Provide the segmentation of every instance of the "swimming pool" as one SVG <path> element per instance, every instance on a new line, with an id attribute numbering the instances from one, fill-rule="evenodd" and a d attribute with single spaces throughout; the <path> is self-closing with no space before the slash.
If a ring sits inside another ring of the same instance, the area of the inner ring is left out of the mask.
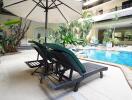
<path id="1" fill-rule="evenodd" d="M 120 51 L 114 51 L 100 50 L 91 49 L 89 50 L 84 50 L 80 53 L 83 54 L 88 58 L 95 60 L 99 60 L 102 61 L 109 62 L 117 64 L 125 65 L 129 67 L 132 67 L 132 52 Z"/>

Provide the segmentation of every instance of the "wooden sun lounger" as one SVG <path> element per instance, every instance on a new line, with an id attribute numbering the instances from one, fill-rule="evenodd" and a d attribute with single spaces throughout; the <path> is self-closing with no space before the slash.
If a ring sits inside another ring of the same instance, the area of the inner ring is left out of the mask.
<path id="1" fill-rule="evenodd" d="M 52 67 L 54 68 L 49 68 L 53 70 L 47 70 L 49 74 L 45 74 L 45 72 L 41 73 L 40 75 L 42 79 L 44 79 L 48 80 L 48 84 L 51 88 L 56 89 L 65 88 L 63 87 L 72 86 L 75 88 L 72 90 L 77 91 L 79 86 L 80 82 L 92 75 L 97 74 L 95 73 L 100 73 L 100 78 L 103 78 L 103 71 L 105 71 L 109 68 L 103 66 L 91 63 L 86 63 L 82 64 L 75 55 L 74 53 L 67 49 L 59 45 L 53 44 L 47 44 L 49 43 L 40 46 L 45 46 L 50 54 L 50 57 L 55 60 L 56 64 L 55 62 L 53 66 Z M 40 47 L 41 53 L 44 52 L 42 48 Z M 50 66 L 45 66 L 48 67 Z M 41 81 L 42 83 L 42 80 Z"/>

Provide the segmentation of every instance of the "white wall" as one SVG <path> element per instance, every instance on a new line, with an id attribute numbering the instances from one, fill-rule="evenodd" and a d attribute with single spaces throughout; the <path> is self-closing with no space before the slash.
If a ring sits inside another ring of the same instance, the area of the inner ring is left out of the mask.
<path id="1" fill-rule="evenodd" d="M 92 12 L 93 15 L 97 15 L 97 12 L 100 10 L 104 10 L 102 11 L 106 13 L 109 12 L 109 10 L 116 7 L 117 5 L 117 7 L 122 6 L 122 2 L 126 1 L 128 0 L 111 0 L 111 1 L 101 4 L 97 6 L 91 7 L 93 8 L 88 9 L 88 11 Z"/>
<path id="2" fill-rule="evenodd" d="M 27 39 L 32 39 L 33 37 L 34 32 L 37 32 L 35 30 L 40 27 L 44 29 L 45 26 L 44 23 L 32 22 L 30 27 L 28 31 L 27 32 L 26 36 L 24 37 Z M 13 19 L 18 17 L 6 15 L 1 15 L 0 13 L 0 24 L 1 24 L 7 21 L 8 20 Z M 49 30 L 51 28 L 55 28 L 59 25 L 57 24 L 49 24 L 48 26 Z M 43 33 L 44 33 L 44 32 L 43 31 Z"/>

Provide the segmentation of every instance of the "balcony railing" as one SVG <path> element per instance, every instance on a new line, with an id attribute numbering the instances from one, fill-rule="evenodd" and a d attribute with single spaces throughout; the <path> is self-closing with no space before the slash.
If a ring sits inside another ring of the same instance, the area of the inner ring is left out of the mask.
<path id="1" fill-rule="evenodd" d="M 132 14 L 132 7 L 130 7 L 126 9 L 123 8 L 122 10 L 118 10 L 111 12 L 98 15 L 93 16 L 92 18 L 94 22 L 106 20 L 113 19 L 117 17 L 120 18 L 120 17 L 131 16 Z"/>
<path id="2" fill-rule="evenodd" d="M 99 5 L 107 2 L 111 0 L 93 0 L 95 1 L 91 0 L 84 0 L 83 9 L 86 9 Z"/>
<path id="3" fill-rule="evenodd" d="M 128 5 L 116 6 L 113 8 L 106 11 L 101 10 L 96 13 L 96 15 L 102 15 L 103 14 L 112 12 L 121 10 L 132 7 L 132 4 L 126 4 Z"/>

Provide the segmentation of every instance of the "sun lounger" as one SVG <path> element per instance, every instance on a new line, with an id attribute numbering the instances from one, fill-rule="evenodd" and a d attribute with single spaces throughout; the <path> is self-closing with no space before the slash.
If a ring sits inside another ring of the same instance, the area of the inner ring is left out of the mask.
<path id="1" fill-rule="evenodd" d="M 57 61 L 58 61 L 62 68 L 58 68 L 61 69 L 58 71 L 62 74 L 57 75 L 59 76 L 59 81 L 60 81 L 62 82 L 58 82 L 56 85 L 52 85 L 52 86 L 54 89 L 58 89 L 66 86 L 72 86 L 70 85 L 74 86 L 74 91 L 77 91 L 78 89 L 78 87 L 81 81 L 90 76 L 97 73 L 100 73 L 100 78 L 104 77 L 103 76 L 103 71 L 107 70 L 109 68 L 100 65 L 89 63 L 82 64 L 79 60 L 74 53 L 67 49 L 59 45 L 53 44 L 47 44 L 47 48 L 54 50 L 52 52 L 52 53 Z M 78 73 L 79 75 L 79 76 L 75 78 L 74 76 L 74 72 Z M 69 73 L 66 72 L 70 71 L 69 72 Z M 68 74 L 65 74 L 66 73 Z"/>
<path id="2" fill-rule="evenodd" d="M 41 73 L 37 71 L 39 70 L 39 69 L 43 67 L 44 67 L 43 70 L 45 67 L 45 72 L 46 70 L 46 68 L 49 68 L 51 65 L 52 67 L 53 62 L 51 58 L 50 56 L 49 58 L 49 54 L 47 50 L 46 51 L 46 47 L 37 42 L 33 41 L 30 41 L 31 44 L 32 42 L 32 46 L 38 53 L 37 60 L 24 62 L 31 68 L 36 68 L 31 74 L 33 75 L 35 73 Z M 38 57 L 39 56 L 41 56 L 42 59 L 40 61 Z M 47 67 L 45 66 L 49 66 Z"/>
<path id="3" fill-rule="evenodd" d="M 45 74 L 45 72 L 42 73 L 44 74 L 40 74 L 40 75 L 42 79 L 46 79 L 47 82 L 48 80 L 48 86 L 49 86 L 54 89 L 60 89 L 68 86 L 72 86 L 75 88 L 72 90 L 77 91 L 79 86 L 80 82 L 92 75 L 97 74 L 95 73 L 100 73 L 100 78 L 104 77 L 103 76 L 103 71 L 107 70 L 108 68 L 103 66 L 91 63 L 86 63 L 82 64 L 79 60 L 74 53 L 67 49 L 59 45 L 47 43 L 43 45 L 40 44 L 40 48 L 39 46 L 40 52 L 39 50 L 40 55 L 42 55 L 41 52 L 44 53 L 43 46 L 46 47 L 47 52 L 48 50 L 47 57 L 49 57 L 50 59 L 54 59 L 55 63 L 50 70 L 47 70 L 49 74 Z M 47 59 L 49 58 L 45 58 Z M 49 67 L 48 65 L 47 67 Z M 51 55 L 48 55 L 49 54 Z M 52 60 L 51 61 L 52 63 Z M 42 83 L 42 80 L 41 81 Z"/>

